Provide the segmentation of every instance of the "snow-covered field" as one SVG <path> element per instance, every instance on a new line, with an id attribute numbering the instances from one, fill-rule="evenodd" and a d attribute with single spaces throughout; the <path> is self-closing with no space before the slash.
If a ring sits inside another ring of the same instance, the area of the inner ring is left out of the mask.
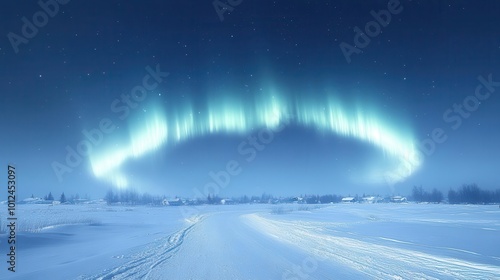
<path id="1" fill-rule="evenodd" d="M 7 270 L 7 237 L 5 233 L 0 234 L 0 279 L 500 279 L 500 210 L 498 206 L 391 204 L 338 204 L 325 206 L 299 205 L 236 205 L 192 207 L 132 207 L 91 205 L 19 205 L 17 212 L 19 228 L 17 234 L 17 271 L 13 273 Z M 1 225 L 5 231 L 6 219 L 2 214 Z"/>

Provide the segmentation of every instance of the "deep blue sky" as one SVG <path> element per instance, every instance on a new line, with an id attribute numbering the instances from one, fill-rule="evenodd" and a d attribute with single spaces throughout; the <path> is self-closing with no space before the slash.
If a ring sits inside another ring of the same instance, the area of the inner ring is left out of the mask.
<path id="1" fill-rule="evenodd" d="M 426 157 L 419 170 L 391 188 L 387 183 L 367 180 L 366 173 L 374 168 L 382 170 L 393 163 L 379 148 L 365 142 L 292 124 L 276 135 L 273 141 L 249 163 L 238 152 L 238 144 L 259 131 L 258 126 L 248 133 L 204 135 L 175 145 L 162 145 L 159 149 L 126 163 L 125 172 L 135 180 L 132 187 L 141 191 L 171 195 L 194 196 L 193 188 L 201 189 L 210 180 L 209 172 L 223 170 L 229 160 L 241 162 L 242 173 L 234 177 L 220 195 L 260 194 L 264 192 L 279 195 L 312 193 L 363 194 L 408 193 L 413 185 L 445 190 L 466 183 L 478 183 L 481 188 L 500 188 L 500 86 L 486 99 L 455 129 L 458 113 L 450 113 L 448 122 L 442 118 L 445 112 L 475 93 L 479 75 L 500 82 L 499 60 L 500 56 L 500 3 L 496 1 L 401 1 L 402 11 L 393 15 L 390 23 L 358 54 L 353 54 L 348 64 L 339 46 L 343 42 L 353 45 L 355 26 L 362 28 L 374 18 L 369 11 L 387 9 L 388 1 L 343 1 L 333 4 L 328 1 L 244 1 L 221 21 L 210 1 L 175 1 L 74 1 L 59 6 L 59 10 L 28 42 L 19 44 L 17 54 L 9 40 L 9 31 L 22 36 L 23 16 L 33 23 L 33 15 L 43 9 L 35 2 L 2 2 L 0 53 L 0 74 L 2 144 L 0 148 L 0 162 L 4 167 L 11 162 L 18 168 L 19 194 L 42 196 L 47 193 L 88 194 L 95 198 L 102 197 L 111 185 L 93 176 L 88 156 L 59 182 L 52 166 L 53 161 L 64 162 L 67 146 L 75 147 L 83 138 L 81 130 L 97 128 L 102 118 L 110 118 L 118 128 L 105 139 L 105 147 L 119 146 L 128 137 L 132 120 L 141 120 L 141 113 L 159 107 L 165 111 L 173 110 L 186 102 L 202 107 L 209 102 L 218 102 L 211 94 L 229 95 L 233 98 L 243 100 L 259 95 L 262 88 L 273 83 L 285 98 L 296 96 L 321 100 L 327 91 L 335 92 L 337 98 L 345 102 L 347 111 L 355 105 L 374 109 L 397 132 L 410 133 L 416 143 L 425 140 L 435 128 L 441 128 L 449 139 L 438 145 L 434 153 Z M 109 108 L 113 101 L 139 84 L 147 73 L 144 67 L 158 65 L 170 75 L 123 121 Z"/>

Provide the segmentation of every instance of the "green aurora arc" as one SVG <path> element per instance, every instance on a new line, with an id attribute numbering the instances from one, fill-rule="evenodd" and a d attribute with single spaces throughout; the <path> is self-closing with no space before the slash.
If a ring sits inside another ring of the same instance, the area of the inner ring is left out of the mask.
<path id="1" fill-rule="evenodd" d="M 369 143 L 383 150 L 385 154 L 390 156 L 396 160 L 397 164 L 393 170 L 388 170 L 384 176 L 389 184 L 401 182 L 416 171 L 421 166 L 422 162 L 418 156 L 419 152 L 411 134 L 402 132 L 381 118 L 377 113 L 367 112 L 366 108 L 359 108 L 348 110 L 332 97 L 321 100 L 309 100 L 302 98 L 284 99 L 279 94 L 273 93 L 264 98 L 256 98 L 251 102 L 238 100 L 228 97 L 210 99 L 203 110 L 195 110 L 193 104 L 189 103 L 173 108 L 167 112 L 157 107 L 147 112 L 147 117 L 141 121 L 132 123 L 128 143 L 90 154 L 91 169 L 96 178 L 106 181 L 119 188 L 129 187 L 129 178 L 120 170 L 125 162 L 156 150 L 166 145 L 171 146 L 192 138 L 215 134 L 242 134 L 249 133 L 254 129 L 267 128 L 272 129 L 283 123 L 313 128 L 319 131 L 355 139 Z"/>

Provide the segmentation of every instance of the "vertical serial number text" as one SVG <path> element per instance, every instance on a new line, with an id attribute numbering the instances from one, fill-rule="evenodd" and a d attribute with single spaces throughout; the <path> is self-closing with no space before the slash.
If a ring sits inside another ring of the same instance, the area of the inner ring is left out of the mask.
<path id="1" fill-rule="evenodd" d="M 8 165 L 8 179 L 7 184 L 8 200 L 7 198 L 8 206 L 8 211 L 7 220 L 8 224 L 7 229 L 8 235 L 9 252 L 7 255 L 8 270 L 15 273 L 16 265 L 16 224 L 17 220 L 16 213 L 16 169 L 14 166 Z"/>

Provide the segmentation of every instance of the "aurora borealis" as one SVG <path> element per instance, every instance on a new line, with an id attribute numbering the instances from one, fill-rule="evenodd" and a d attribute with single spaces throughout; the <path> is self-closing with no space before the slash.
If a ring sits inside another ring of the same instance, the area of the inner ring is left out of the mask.
<path id="1" fill-rule="evenodd" d="M 127 159 L 140 157 L 144 154 L 158 149 L 162 145 L 174 144 L 193 138 L 209 134 L 224 133 L 233 133 L 242 134 L 249 133 L 251 128 L 263 128 L 272 129 L 284 122 L 303 126 L 312 127 L 318 130 L 356 139 L 375 145 L 389 155 L 397 158 L 400 165 L 410 160 L 411 155 L 416 154 L 416 145 L 412 141 L 411 135 L 399 135 L 397 131 L 388 124 L 383 122 L 377 115 L 363 112 L 361 108 L 346 109 L 341 106 L 332 98 L 328 98 L 322 102 L 312 102 L 293 100 L 285 100 L 280 96 L 273 95 L 263 100 L 257 100 L 252 103 L 246 103 L 230 100 L 218 99 L 218 105 L 207 106 L 206 110 L 207 114 L 202 114 L 199 110 L 188 109 L 172 114 L 165 114 L 160 110 L 150 113 L 144 121 L 130 130 L 130 140 L 128 145 L 106 150 L 100 154 L 91 155 L 91 162 L 94 175 L 110 182 L 117 187 L 125 187 L 129 184 L 126 176 L 120 171 L 120 167 Z M 421 162 L 417 162 L 413 167 L 416 171 Z M 414 170 L 410 170 L 405 176 L 411 175 Z"/>
<path id="2" fill-rule="evenodd" d="M 86 194 L 100 199 L 108 189 L 125 188 L 160 195 L 190 197 L 213 181 L 213 174 L 226 169 L 228 162 L 237 162 L 241 171 L 219 195 L 228 197 L 244 195 L 355 194 L 408 194 L 414 185 L 444 191 L 474 182 L 484 189 L 499 188 L 500 129 L 500 99 L 498 95 L 500 38 L 497 34 L 499 2 L 490 0 L 479 3 L 463 1 L 422 2 L 401 0 L 396 13 L 387 14 L 389 1 L 358 2 L 304 1 L 242 1 L 221 15 L 210 1 L 203 3 L 150 0 L 137 3 L 114 0 L 92 1 L 68 1 L 28 38 L 23 35 L 23 25 L 44 10 L 36 3 L 2 2 L 4 34 L 0 50 L 1 123 L 3 134 L 0 157 L 5 164 L 14 164 L 19 171 L 20 197 L 42 196 L 48 193 Z M 27 39 L 13 48 L 7 35 L 11 32 Z M 348 62 L 342 49 L 347 43 L 353 51 Z M 359 44 L 367 27 L 371 28 L 368 39 Z"/>

